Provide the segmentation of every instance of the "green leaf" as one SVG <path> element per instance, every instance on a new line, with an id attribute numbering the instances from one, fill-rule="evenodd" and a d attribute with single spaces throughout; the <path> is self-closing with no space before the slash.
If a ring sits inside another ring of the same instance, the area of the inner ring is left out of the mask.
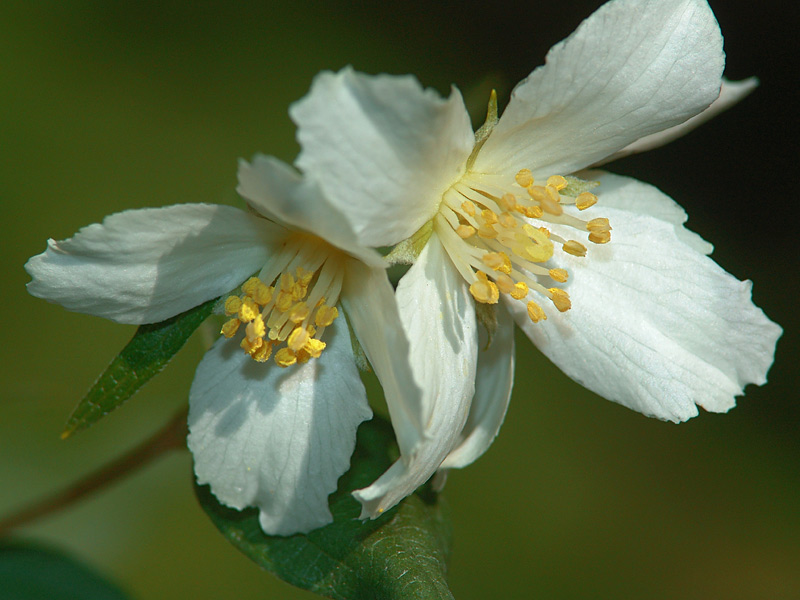
<path id="1" fill-rule="evenodd" d="M 332 524 L 309 533 L 285 537 L 265 535 L 259 527 L 257 509 L 238 511 L 221 506 L 207 486 L 196 486 L 196 492 L 201 505 L 224 536 L 254 562 L 291 584 L 331 598 L 352 600 L 399 599 L 432 600 L 453 598 L 445 579 L 452 534 L 446 507 L 441 498 L 426 486 L 378 519 L 364 522 L 359 521 L 360 505 L 350 494 L 351 490 L 367 486 L 386 470 L 396 455 L 393 432 L 388 422 L 377 417 L 359 427 L 357 445 L 351 468 L 339 481 L 339 489 L 329 498 L 334 520 Z"/>
<path id="2" fill-rule="evenodd" d="M 115 587 L 87 568 L 72 559 L 49 550 L 15 544 L 1 544 L 0 549 L 0 596 L 5 600 L 124 600 L 128 597 Z"/>
<path id="3" fill-rule="evenodd" d="M 93 424 L 129 399 L 146 383 L 163 369 L 170 360 L 184 345 L 191 335 L 211 313 L 218 299 L 214 299 L 160 323 L 141 325 L 131 340 L 107 368 L 80 402 L 68 420 L 64 431 L 61 435 L 62 439 Z"/>

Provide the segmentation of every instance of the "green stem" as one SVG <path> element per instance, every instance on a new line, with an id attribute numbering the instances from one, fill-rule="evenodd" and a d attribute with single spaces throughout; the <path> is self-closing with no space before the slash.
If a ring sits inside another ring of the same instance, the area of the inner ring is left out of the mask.
<path id="1" fill-rule="evenodd" d="M 177 414 L 161 429 L 127 453 L 72 484 L 68 487 L 52 496 L 41 500 L 5 518 L 0 521 L 0 538 L 8 534 L 8 532 L 64 509 L 94 492 L 105 487 L 142 468 L 169 450 L 185 448 L 187 425 L 187 410 L 182 410 Z"/>

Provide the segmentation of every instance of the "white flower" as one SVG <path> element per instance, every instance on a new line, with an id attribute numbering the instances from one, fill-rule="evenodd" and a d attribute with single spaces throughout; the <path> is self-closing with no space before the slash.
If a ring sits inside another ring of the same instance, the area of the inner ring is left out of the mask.
<path id="1" fill-rule="evenodd" d="M 454 88 L 448 100 L 422 88 L 413 77 L 369 76 L 346 70 L 318 75 L 308 96 L 292 107 L 302 151 L 295 165 L 317 180 L 329 199 L 349 219 L 361 243 L 375 247 L 395 244 L 417 233 L 416 242 L 431 237 L 396 290 L 402 323 L 409 337 L 415 378 L 425 394 L 419 419 L 424 425 L 424 442 L 412 448 L 401 444 L 402 458 L 371 486 L 356 492 L 366 516 L 374 516 L 396 503 L 440 468 L 464 467 L 485 451 L 502 424 L 513 378 L 513 318 L 540 350 L 573 379 L 602 396 L 651 416 L 679 423 L 697 414 L 697 405 L 715 413 L 729 410 L 747 383 L 764 383 L 780 330 L 750 300 L 751 283 L 735 280 L 707 257 L 713 247 L 683 227 L 685 211 L 657 189 L 631 179 L 598 172 L 580 174 L 599 182 L 599 200 L 584 182 L 566 176 L 621 154 L 651 147 L 680 134 L 747 93 L 756 82 L 728 85 L 719 96 L 724 59 L 721 34 L 710 7 L 703 0 L 614 0 L 604 5 L 547 54 L 546 63 L 517 86 L 501 118 L 473 134 L 460 93 Z M 487 351 L 476 321 L 475 305 L 498 306 L 496 336 Z M 408 436 L 400 422 L 393 423 L 399 437 Z"/>
<path id="2" fill-rule="evenodd" d="M 193 204 L 121 212 L 80 230 L 72 239 L 49 241 L 47 251 L 30 259 L 25 268 L 33 278 L 28 288 L 32 294 L 73 310 L 132 324 L 159 322 L 242 286 L 223 303 L 230 318 L 223 328 L 222 335 L 200 362 L 190 393 L 189 443 L 199 483 L 208 483 L 219 500 L 232 508 L 259 507 L 261 525 L 266 533 L 285 535 L 313 530 L 333 520 L 326 500 L 349 465 L 358 424 L 372 416 L 354 360 L 348 327 L 338 313 L 340 306 L 383 385 L 389 406 L 399 423 L 420 398 L 408 365 L 393 355 L 409 353 L 381 255 L 356 244 L 350 226 L 313 186 L 307 184 L 288 166 L 261 155 L 251 163 L 240 163 L 238 190 L 256 214 L 225 206 Z M 419 424 L 405 424 L 409 433 L 420 429 Z"/>

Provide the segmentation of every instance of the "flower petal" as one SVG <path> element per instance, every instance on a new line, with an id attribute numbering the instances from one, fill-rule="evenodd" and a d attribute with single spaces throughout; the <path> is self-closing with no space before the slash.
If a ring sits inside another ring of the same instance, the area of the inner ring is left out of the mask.
<path id="1" fill-rule="evenodd" d="M 290 115 L 298 126 L 297 136 L 302 148 L 295 165 L 317 179 L 324 193 L 350 220 L 361 243 L 374 247 L 392 245 L 409 237 L 435 214 L 443 192 L 460 176 L 474 143 L 470 120 L 458 90 L 453 89 L 449 98 L 444 100 L 433 90 L 425 90 L 413 76 L 367 75 L 359 73 L 348 67 L 336 73 L 324 72 L 317 76 L 308 95 L 290 107 Z"/>
<path id="2" fill-rule="evenodd" d="M 329 203 L 316 185 L 301 177 L 292 167 L 273 157 L 262 155 L 255 155 L 251 164 L 241 159 L 239 164 L 237 192 L 257 211 L 290 227 L 304 230 L 317 236 L 364 262 L 373 266 L 385 268 L 386 263 L 378 253 L 357 243 L 351 226 L 339 210 Z"/>
<path id="3" fill-rule="evenodd" d="M 552 48 L 546 58 L 546 64 L 538 68 L 514 89 L 510 103 L 480 152 L 473 167 L 474 172 L 512 175 L 522 168 L 529 168 L 537 175 L 567 174 L 597 162 L 638 139 L 681 123 L 707 108 L 718 97 L 724 63 L 721 32 L 706 0 L 612 0 L 602 6 L 579 26 L 573 34 Z"/>
<path id="4" fill-rule="evenodd" d="M 198 483 L 211 483 L 211 490 L 222 503 L 237 509 L 255 505 L 260 510 L 260 525 L 268 535 L 288 535 L 310 531 L 333 521 L 328 506 L 328 495 L 336 490 L 338 478 L 348 469 L 358 425 L 371 416 L 364 389 L 353 361 L 347 326 L 341 318 L 325 331 L 328 345 L 319 358 L 284 369 L 271 362 L 257 364 L 239 348 L 237 341 L 221 339 L 210 349 L 199 366 L 190 393 L 190 404 L 188 445 L 193 454 Z"/>
<path id="5" fill-rule="evenodd" d="M 346 272 L 341 298 L 348 320 L 382 386 L 399 446 L 402 454 L 409 454 L 423 438 L 422 416 L 423 412 L 421 389 L 415 383 L 409 360 L 410 355 L 409 344 L 402 326 L 394 291 L 384 269 L 371 268 L 357 261 L 351 261 L 346 267 Z"/>
<path id="6" fill-rule="evenodd" d="M 160 208 L 125 211 L 105 217 L 104 222 L 82 228 L 74 237 L 61 241 L 49 240 L 47 251 L 29 260 L 25 267 L 33 279 L 27 286 L 32 295 L 63 305 L 67 309 L 103 317 L 122 323 L 141 324 L 161 321 L 229 291 L 262 267 L 268 257 L 270 244 L 280 240 L 287 233 L 283 228 L 233 207 L 201 204 L 186 204 Z"/>
<path id="7" fill-rule="evenodd" d="M 626 156 L 651 150 L 664 145 L 685 135 L 729 108 L 743 99 L 756 89 L 759 83 L 757 78 L 751 77 L 741 81 L 730 81 L 723 78 L 719 96 L 709 107 L 699 114 L 680 124 L 636 140 L 621 150 L 598 162 L 597 165 L 605 164 Z"/>
<path id="8" fill-rule="evenodd" d="M 399 283 L 396 294 L 401 319 L 410 343 L 410 359 L 416 382 L 423 391 L 422 420 L 424 438 L 410 453 L 406 453 L 369 487 L 352 492 L 362 505 L 362 518 L 379 516 L 427 481 L 436 471 L 457 442 L 466 422 L 475 387 L 478 335 L 473 301 L 463 280 L 455 269 L 435 233 L 415 263 Z"/>
<path id="9" fill-rule="evenodd" d="M 596 393 L 650 416 L 679 423 L 697 414 L 696 404 L 711 412 L 724 412 L 731 408 L 747 383 L 764 384 L 781 330 L 751 302 L 751 283 L 736 280 L 677 233 L 683 226 L 664 217 L 674 202 L 655 188 L 622 176 L 601 176 L 600 203 L 593 210 L 609 218 L 614 230 L 611 243 L 591 247 L 585 259 L 563 255 L 558 264 L 571 272 L 568 288 L 573 307 L 565 313 L 549 311 L 547 320 L 534 325 L 527 317 L 521 302 L 508 303 L 518 323 L 539 349 L 570 377 Z"/>
<path id="10" fill-rule="evenodd" d="M 460 436 L 458 444 L 441 465 L 441 469 L 461 468 L 471 464 L 487 450 L 497 435 L 504 420 L 511 396 L 514 374 L 514 323 L 509 313 L 500 306 L 497 312 L 498 326 L 491 344 L 486 350 L 487 336 L 484 328 L 480 328 L 475 394 L 472 401 L 468 419 Z"/>

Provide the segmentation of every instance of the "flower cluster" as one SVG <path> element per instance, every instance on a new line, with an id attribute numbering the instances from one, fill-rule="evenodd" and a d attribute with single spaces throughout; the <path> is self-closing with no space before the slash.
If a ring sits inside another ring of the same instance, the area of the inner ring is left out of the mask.
<path id="1" fill-rule="evenodd" d="M 358 425 L 372 415 L 353 355 L 353 334 L 384 389 L 401 457 L 371 485 L 355 492 L 365 518 L 376 518 L 438 472 L 470 464 L 488 448 L 501 426 L 511 394 L 514 365 L 514 323 L 567 375 L 601 396 L 658 419 L 681 422 L 697 414 L 697 405 L 715 413 L 729 410 L 747 383 L 764 383 L 781 330 L 750 302 L 750 283 L 737 281 L 708 258 L 712 246 L 683 227 L 687 215 L 669 197 L 647 184 L 591 168 L 625 154 L 664 144 L 745 96 L 756 83 L 723 81 L 722 36 L 706 0 L 611 0 L 550 51 L 545 62 L 516 87 L 500 119 L 493 96 L 484 126 L 474 133 L 458 89 L 444 99 L 409 76 L 364 75 L 349 68 L 317 75 L 308 95 L 290 107 L 302 149 L 293 167 L 263 155 L 240 164 L 238 189 L 251 211 L 199 203 L 122 212 L 56 243 L 27 263 L 30 293 L 72 309 L 126 323 L 156 323 L 213 298 L 226 316 L 219 338 L 200 363 L 190 392 L 189 439 L 199 483 L 209 483 L 218 500 L 233 508 L 258 507 L 264 532 L 283 535 L 309 531 L 332 521 L 326 498 L 348 467 Z M 392 261 L 412 264 L 394 290 L 384 268 Z M 386 258 L 374 249 L 395 246 Z"/>

